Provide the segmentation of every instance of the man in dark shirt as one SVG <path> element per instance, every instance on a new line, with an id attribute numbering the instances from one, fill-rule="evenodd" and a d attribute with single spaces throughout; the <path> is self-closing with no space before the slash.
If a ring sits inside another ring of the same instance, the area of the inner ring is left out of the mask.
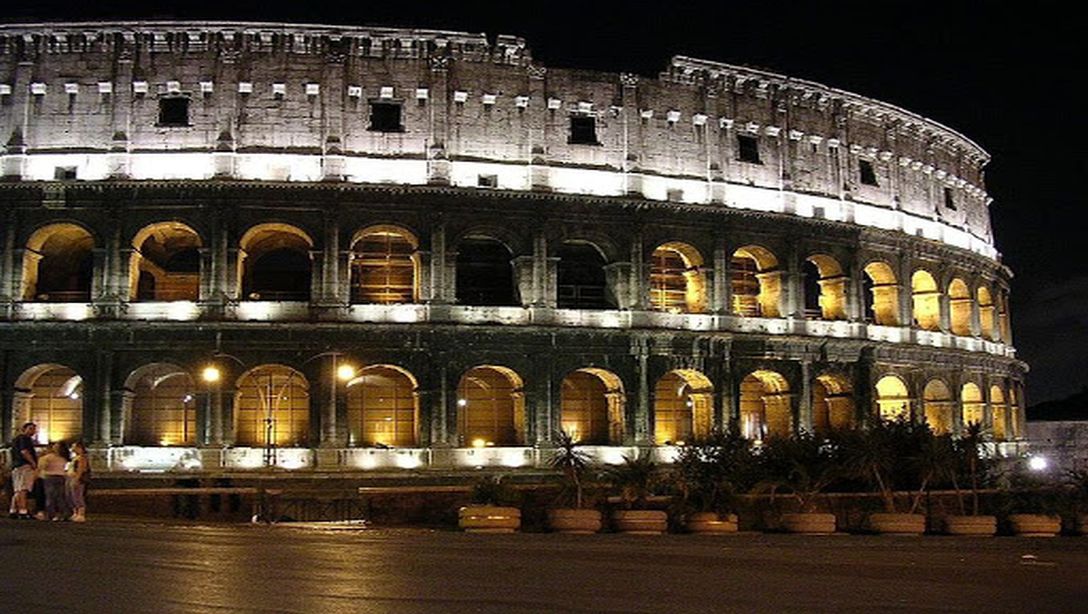
<path id="1" fill-rule="evenodd" d="M 17 514 L 21 518 L 30 519 L 28 508 L 28 494 L 33 487 L 37 466 L 37 458 L 34 437 L 37 432 L 36 424 L 29 422 L 23 425 L 21 432 L 12 442 L 13 461 L 12 468 L 12 485 L 13 499 L 11 510 L 13 517 Z"/>

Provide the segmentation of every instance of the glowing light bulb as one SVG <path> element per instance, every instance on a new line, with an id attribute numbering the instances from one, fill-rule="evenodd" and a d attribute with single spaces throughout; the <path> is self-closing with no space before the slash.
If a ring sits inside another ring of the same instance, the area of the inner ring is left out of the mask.
<path id="1" fill-rule="evenodd" d="M 206 382 L 211 383 L 218 382 L 221 377 L 221 372 L 216 366 L 206 366 L 202 372 L 202 379 Z"/>
<path id="2" fill-rule="evenodd" d="M 467 400 L 465 399 L 458 399 L 456 404 L 460 407 L 463 407 L 467 405 Z"/>
<path id="3" fill-rule="evenodd" d="M 1039 456 L 1034 456 L 1029 459 L 1028 464 L 1030 469 L 1034 471 L 1042 471 L 1046 470 L 1048 466 L 1048 462 L 1046 458 Z"/>
<path id="4" fill-rule="evenodd" d="M 472 441 L 472 446 L 475 448 L 482 448 L 486 446 L 487 442 L 481 438 L 477 438 Z"/>
<path id="5" fill-rule="evenodd" d="M 342 364 L 337 367 L 336 373 L 338 378 L 342 381 L 348 381 L 354 378 L 356 374 L 356 370 L 352 365 L 346 364 Z"/>

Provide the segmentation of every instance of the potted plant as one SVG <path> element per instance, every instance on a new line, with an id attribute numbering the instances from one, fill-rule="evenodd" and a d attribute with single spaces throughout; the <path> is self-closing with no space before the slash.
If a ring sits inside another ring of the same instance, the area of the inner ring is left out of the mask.
<path id="1" fill-rule="evenodd" d="M 474 486 L 471 493 L 471 503 L 459 509 L 459 527 L 468 533 L 513 533 L 521 527 L 521 510 L 508 504 L 514 500 L 514 495 L 502 481 L 502 476 L 487 476 L 478 481 Z"/>
<path id="2" fill-rule="evenodd" d="M 556 437 L 556 447 L 549 461 L 549 466 L 560 473 L 562 483 L 558 500 L 560 506 L 547 511 L 548 526 L 555 532 L 573 534 L 589 534 L 598 532 L 602 525 L 600 510 L 586 507 L 584 494 L 585 478 L 591 467 L 590 458 L 579 447 L 578 443 L 570 433 L 561 430 Z"/>
<path id="3" fill-rule="evenodd" d="M 1060 504 L 1061 492 L 1052 481 L 1043 476 L 1032 474 L 1019 467 L 1010 474 L 1007 487 L 1003 490 L 1001 498 L 1001 507 L 1005 514 L 1010 532 L 1014 535 L 1028 537 L 1052 537 L 1058 535 L 1061 530 Z"/>
<path id="4" fill-rule="evenodd" d="M 868 527 L 879 534 L 898 535 L 920 535 L 925 532 L 926 518 L 918 509 L 929 483 L 939 472 L 935 461 L 934 436 L 927 426 L 913 423 L 905 419 L 893 420 L 878 420 L 865 429 L 852 432 L 847 436 L 844 448 L 845 464 L 849 472 L 866 481 L 878 492 L 885 511 L 871 514 L 868 519 Z M 905 511 L 900 509 L 895 496 L 897 485 L 909 486 L 912 481 L 918 487 L 909 498 L 909 505 Z"/>
<path id="5" fill-rule="evenodd" d="M 613 525 L 618 532 L 633 534 L 660 534 L 666 531 L 668 517 L 666 511 L 648 509 L 649 501 L 660 478 L 655 464 L 648 453 L 641 453 L 633 458 L 624 455 L 622 464 L 609 468 L 606 472 L 606 478 L 617 491 L 622 508 L 612 511 Z"/>
<path id="6" fill-rule="evenodd" d="M 676 484 L 680 495 L 678 503 L 683 513 L 687 530 L 693 533 L 708 534 L 732 534 L 738 532 L 738 519 L 735 508 L 738 493 L 748 489 L 750 485 L 754 458 L 750 441 L 744 438 L 737 429 L 731 427 L 725 430 L 716 430 L 704 441 L 681 445 L 676 463 Z"/>
<path id="7" fill-rule="evenodd" d="M 982 430 L 979 423 L 973 421 L 965 430 L 959 439 L 950 442 L 951 457 L 946 465 L 947 476 L 951 482 L 957 498 L 959 514 L 945 516 L 944 526 L 946 534 L 958 536 L 993 536 L 997 532 L 997 516 L 980 514 L 979 489 L 981 479 L 988 475 L 988 463 L 982 454 Z M 967 506 L 961 481 L 966 478 L 970 496 L 970 507 Z"/>
<path id="8" fill-rule="evenodd" d="M 1073 528 L 1078 534 L 1088 536 L 1088 469 L 1073 470 L 1067 474 L 1065 482 L 1069 506 L 1072 514 Z"/>
<path id="9" fill-rule="evenodd" d="M 840 475 L 839 448 L 836 435 L 828 439 L 820 439 L 806 431 L 789 437 L 769 439 L 763 446 L 760 456 L 760 466 L 766 478 L 755 487 L 756 492 L 769 492 L 773 501 L 778 494 L 785 493 L 796 501 L 798 511 L 781 514 L 782 526 L 787 532 L 805 534 L 833 534 L 836 530 L 836 518 L 834 514 L 818 511 L 817 499 Z"/>

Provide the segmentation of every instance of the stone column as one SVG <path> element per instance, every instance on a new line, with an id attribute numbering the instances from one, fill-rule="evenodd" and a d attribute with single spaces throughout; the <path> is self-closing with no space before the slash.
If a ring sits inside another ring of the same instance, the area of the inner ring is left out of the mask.
<path id="1" fill-rule="evenodd" d="M 713 268 L 711 301 L 709 307 L 710 313 L 721 314 L 728 314 L 731 296 L 729 264 L 730 259 L 723 241 L 719 239 L 715 244 L 713 252 Z"/>
<path id="2" fill-rule="evenodd" d="M 535 270 L 535 260 L 533 256 L 516 256 L 511 262 L 515 280 L 515 284 L 519 297 L 520 304 L 527 307 L 536 304 L 538 296 L 536 292 L 537 288 Z"/>
<path id="3" fill-rule="evenodd" d="M 616 262 L 604 266 L 606 281 L 606 288 L 618 309 L 626 310 L 636 308 L 637 298 L 631 285 L 633 264 L 629 262 Z"/>
<path id="4" fill-rule="evenodd" d="M 106 351 L 100 351 L 96 353 L 93 381 L 85 383 L 84 392 L 83 421 L 84 433 L 93 433 L 93 442 L 98 445 L 107 446 L 111 444 L 111 436 L 112 426 L 110 401 L 112 396 L 113 356 L 112 352 Z"/>
<path id="5" fill-rule="evenodd" d="M 125 389 L 116 389 L 111 391 L 108 410 L 110 417 L 108 445 L 123 445 L 125 441 L 125 436 L 131 426 L 127 423 L 131 418 L 132 403 L 135 397 L 134 393 Z"/>
<path id="6" fill-rule="evenodd" d="M 639 336 L 632 339 L 632 349 L 636 356 L 638 373 L 638 390 L 634 405 L 632 432 L 634 445 L 648 445 L 653 443 L 653 435 L 651 425 L 651 395 L 650 390 L 648 357 L 649 359 L 649 339 Z"/>
<path id="7" fill-rule="evenodd" d="M 9 210 L 5 216 L 5 227 L 1 236 L 0 253 L 0 304 L 8 303 L 23 298 L 18 295 L 18 290 L 15 286 L 16 276 L 15 240 L 16 228 L 14 210 Z"/>
<path id="8" fill-rule="evenodd" d="M 340 294 L 340 273 L 339 224 L 333 215 L 326 215 L 324 222 L 324 244 L 323 249 L 315 254 L 314 261 L 314 278 L 312 286 L 312 298 L 315 303 L 324 306 L 333 306 L 344 305 L 348 302 Z"/>
<path id="9" fill-rule="evenodd" d="M 445 225 L 441 222 L 437 222 L 431 231 L 431 250 L 429 259 L 428 284 L 425 294 L 428 301 L 432 303 L 444 304 L 452 302 L 455 296 L 455 291 L 451 292 L 454 280 L 449 280 L 446 260 L 448 255 L 446 247 Z"/>
<path id="10" fill-rule="evenodd" d="M 434 185 L 450 185 L 451 164 L 449 158 L 449 134 L 448 119 L 452 113 L 448 68 L 450 59 L 446 57 L 433 57 L 430 61 L 430 85 L 428 93 L 427 109 L 430 134 L 427 149 L 427 163 L 428 183 Z M 438 252 L 438 247 L 432 243 L 432 250 Z"/>
<path id="11" fill-rule="evenodd" d="M 794 428 L 795 432 L 805 431 L 811 433 L 813 432 L 812 382 L 811 381 L 811 364 L 810 360 L 806 358 L 801 360 L 800 367 L 800 394 L 798 398 L 798 411 Z"/>
<path id="12" fill-rule="evenodd" d="M 643 242 L 642 233 L 640 229 L 633 234 L 630 247 L 631 259 L 630 277 L 628 283 L 631 294 L 631 308 L 641 310 L 648 309 L 650 304 L 648 271 L 643 254 Z"/>

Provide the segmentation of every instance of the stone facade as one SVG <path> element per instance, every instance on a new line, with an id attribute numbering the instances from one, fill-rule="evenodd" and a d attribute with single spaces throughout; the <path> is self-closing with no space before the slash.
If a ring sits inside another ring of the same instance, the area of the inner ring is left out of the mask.
<path id="1" fill-rule="evenodd" d="M 3 223 L 0 269 L 0 374 L 4 438 L 38 410 L 79 417 L 67 430 L 93 442 L 110 468 L 218 469 L 268 465 L 352 469 L 535 464 L 579 402 L 583 428 L 608 420 L 595 452 L 605 461 L 637 446 L 652 446 L 665 459 L 676 441 L 731 422 L 761 436 L 855 424 L 899 412 L 955 433 L 972 416 L 1001 441 L 1017 441 L 1023 424 L 1022 365 L 1012 349 L 1007 306 L 1011 275 L 993 245 L 983 181 L 987 154 L 963 135 L 894 106 L 782 75 L 679 57 L 657 79 L 540 67 L 521 39 L 444 32 L 224 23 L 0 26 L 0 205 Z M 409 445 L 388 445 L 368 431 L 365 375 L 338 377 L 338 364 L 367 374 L 367 367 L 389 366 L 412 382 L 408 413 L 373 413 L 410 425 Z M 468 395 L 491 380 L 463 377 L 479 366 L 506 377 L 510 390 L 486 401 L 515 417 L 481 432 L 512 434 L 469 440 Z M 275 364 L 304 384 L 282 383 L 304 419 L 249 407 L 254 368 Z M 509 274 L 509 301 L 472 300 L 467 284 L 495 281 L 469 261 L 486 240 L 505 249 Z M 184 406 L 160 408 L 140 391 L 147 365 L 167 365 L 187 377 Z M 580 273 L 563 262 L 579 246 L 591 246 L 599 285 L 569 281 Z M 237 441 L 243 414 L 265 424 L 265 448 Z M 160 433 L 143 411 L 173 425 L 160 446 L 132 445 L 132 433 Z M 671 374 L 682 384 L 674 399 L 665 399 L 660 383 Z M 365 288 L 374 273 L 385 275 L 380 301 Z M 564 381 L 576 371 L 601 380 L 580 388 Z M 570 293 L 598 291 L 600 304 L 571 302 Z M 374 236 L 385 240 L 384 264 L 373 264 Z M 281 440 L 278 420 L 302 421 Z M 301 253 L 307 271 L 283 263 Z M 192 267 L 174 260 L 192 252 Z"/>

